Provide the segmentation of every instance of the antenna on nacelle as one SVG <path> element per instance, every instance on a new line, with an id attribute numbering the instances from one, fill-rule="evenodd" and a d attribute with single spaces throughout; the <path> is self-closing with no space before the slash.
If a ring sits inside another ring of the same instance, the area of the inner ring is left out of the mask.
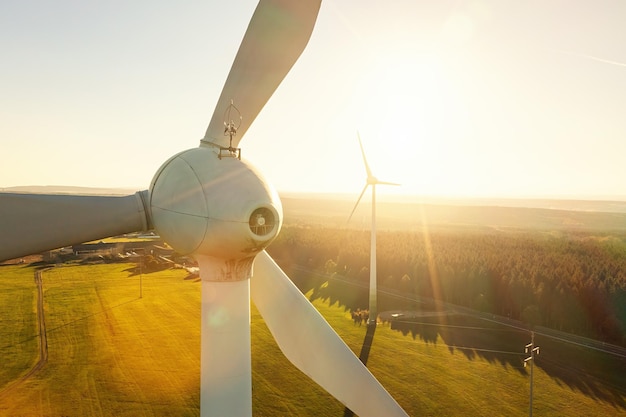
<path id="1" fill-rule="evenodd" d="M 234 148 L 232 145 L 233 137 L 236 136 L 238 128 L 241 126 L 242 120 L 242 116 L 238 108 L 234 104 L 234 102 L 231 98 L 231 102 L 224 114 L 224 135 L 229 137 L 229 147 L 220 147 L 219 157 L 220 159 L 224 156 L 229 157 L 236 157 L 241 160 L 241 148 Z M 236 124 L 233 116 L 233 112 L 236 112 L 236 119 L 238 115 L 238 123 Z M 225 153 L 222 151 L 228 151 Z"/>

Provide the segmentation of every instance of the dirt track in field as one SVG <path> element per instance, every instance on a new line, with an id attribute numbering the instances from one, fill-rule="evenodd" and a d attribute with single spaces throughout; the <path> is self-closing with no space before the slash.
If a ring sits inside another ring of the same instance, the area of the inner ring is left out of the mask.
<path id="1" fill-rule="evenodd" d="M 0 391 L 0 399 L 6 396 L 21 385 L 41 369 L 48 362 L 48 348 L 45 318 L 43 292 L 43 283 L 42 274 L 45 269 L 35 271 L 34 277 L 37 288 L 38 297 L 37 300 L 37 323 L 39 346 L 39 358 L 32 368 L 20 378 L 15 380 Z"/>

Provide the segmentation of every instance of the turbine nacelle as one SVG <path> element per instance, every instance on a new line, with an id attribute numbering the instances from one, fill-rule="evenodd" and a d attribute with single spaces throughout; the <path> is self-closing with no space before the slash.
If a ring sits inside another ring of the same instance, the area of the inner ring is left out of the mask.
<path id="1" fill-rule="evenodd" d="M 178 252 L 185 255 L 204 256 L 223 260 L 228 267 L 212 274 L 215 280 L 240 280 L 250 277 L 250 267 L 255 256 L 271 243 L 280 230 L 282 222 L 282 207 L 277 193 L 252 165 L 245 161 L 233 157 L 220 158 L 213 149 L 200 147 L 181 152 L 164 163 L 155 175 L 150 188 L 150 209 L 154 226 L 163 239 Z"/>

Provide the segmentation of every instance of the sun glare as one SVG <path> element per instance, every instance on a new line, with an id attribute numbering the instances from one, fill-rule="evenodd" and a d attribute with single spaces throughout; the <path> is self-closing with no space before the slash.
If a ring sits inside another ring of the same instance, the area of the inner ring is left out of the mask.
<path id="1" fill-rule="evenodd" d="M 401 50 L 389 52 L 381 59 L 380 55 L 364 74 L 359 83 L 354 105 L 357 109 L 357 124 L 366 147 L 377 148 L 368 153 L 372 168 L 380 179 L 399 182 L 411 188 L 409 192 L 441 193 L 456 174 L 453 168 L 447 167 L 444 174 L 440 169 L 443 154 L 453 138 L 458 136 L 459 122 L 465 119 L 465 112 L 448 75 L 447 69 L 435 53 L 403 55 Z"/>

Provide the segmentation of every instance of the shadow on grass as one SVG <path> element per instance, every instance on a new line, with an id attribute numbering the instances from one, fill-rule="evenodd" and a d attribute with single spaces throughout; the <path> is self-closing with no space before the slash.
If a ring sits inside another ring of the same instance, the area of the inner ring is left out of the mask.
<path id="1" fill-rule="evenodd" d="M 493 364 L 511 368 L 524 375 L 528 375 L 528 370 L 522 366 L 527 355 L 523 350 L 530 341 L 530 331 L 523 328 L 515 328 L 497 320 L 489 320 L 483 315 L 474 315 L 465 310 L 463 314 L 444 310 L 431 303 L 413 300 L 379 292 L 378 298 L 379 312 L 393 311 L 398 314 L 393 320 L 389 314 L 381 313 L 378 318 L 390 321 L 391 329 L 400 332 L 405 336 L 431 344 L 444 343 L 452 354 L 462 354 L 469 360 L 482 359 Z M 536 358 L 535 365 L 544 371 L 557 383 L 578 391 L 598 401 L 602 401 L 626 411 L 626 357 L 610 354 L 553 337 L 536 333 L 535 344 L 541 348 L 540 356 Z M 319 300 L 343 307 L 345 311 L 368 308 L 368 287 L 341 280 L 330 280 L 324 276 L 292 268 L 287 273 L 304 294 L 311 292 L 310 301 Z"/>
<path id="2" fill-rule="evenodd" d="M 159 267 L 154 267 L 149 269 L 144 267 L 145 268 L 140 268 L 138 265 L 124 269 L 123 272 L 129 272 L 129 277 L 133 277 L 141 275 L 149 275 L 152 273 L 159 272 L 164 270 L 171 269 L 171 264 L 159 264 Z"/>
<path id="3" fill-rule="evenodd" d="M 377 327 L 375 323 L 368 323 L 366 332 L 365 336 L 360 353 L 359 360 L 365 365 L 367 365 L 368 360 L 375 333 Z M 344 417 L 354 417 L 354 412 L 347 407 L 344 410 Z"/>

